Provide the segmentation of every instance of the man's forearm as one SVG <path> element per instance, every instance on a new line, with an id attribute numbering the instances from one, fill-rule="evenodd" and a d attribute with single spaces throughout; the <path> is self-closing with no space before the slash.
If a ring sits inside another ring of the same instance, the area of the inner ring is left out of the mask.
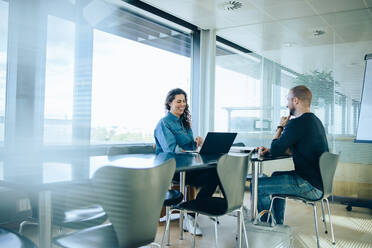
<path id="1" fill-rule="evenodd" d="M 283 128 L 278 128 L 276 131 L 276 132 L 273 139 L 278 139 L 281 135 L 282 131 L 283 133 Z"/>

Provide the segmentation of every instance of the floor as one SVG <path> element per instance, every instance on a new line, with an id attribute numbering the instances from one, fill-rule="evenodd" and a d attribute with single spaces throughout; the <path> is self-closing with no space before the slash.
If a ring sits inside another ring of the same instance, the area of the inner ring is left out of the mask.
<path id="1" fill-rule="evenodd" d="M 321 247 L 346 248 L 346 247 L 355 248 L 372 248 L 372 210 L 359 208 L 354 207 L 351 212 L 346 211 L 345 206 L 337 204 L 331 204 L 332 221 L 333 221 L 336 244 L 332 247 L 330 231 L 327 236 L 324 232 L 323 222 L 319 222 L 320 244 Z M 285 220 L 285 224 L 291 226 L 293 233 L 293 247 L 304 248 L 308 248 L 316 247 L 316 240 L 314 226 L 313 210 L 311 206 L 308 206 L 299 201 L 288 200 Z M 220 224 L 218 225 L 219 247 L 236 247 L 236 218 L 231 216 L 225 216 L 220 218 Z M 201 216 L 198 221 L 203 233 L 203 237 L 197 237 L 196 242 L 196 247 L 214 247 L 214 224 L 207 216 Z M 173 220 L 171 232 L 171 247 L 190 247 L 192 239 L 190 234 L 184 232 L 184 240 L 179 240 L 178 222 Z M 160 224 L 156 238 L 156 242 L 160 242 L 164 230 L 164 226 Z M 245 205 L 248 206 L 249 198 L 249 194 L 246 192 L 245 201 Z M 321 211 L 319 207 L 318 214 L 319 218 L 321 215 Z"/>
<path id="2" fill-rule="evenodd" d="M 331 209 L 334 226 L 336 245 L 332 247 L 330 232 L 326 236 L 322 222 L 319 222 L 320 243 L 321 247 L 325 247 L 342 248 L 346 247 L 355 248 L 363 248 L 372 247 L 372 210 L 354 207 L 351 212 L 346 211 L 345 205 L 331 204 Z M 285 219 L 285 224 L 291 226 L 293 233 L 293 247 L 299 248 L 316 247 L 316 241 L 314 229 L 314 223 L 312 207 L 305 205 L 301 202 L 291 200 L 288 201 Z M 236 217 L 230 216 L 225 216 L 220 218 L 220 223 L 218 226 L 218 233 L 219 237 L 218 242 L 220 248 L 227 247 L 236 247 Z M 203 232 L 203 237 L 196 237 L 196 247 L 214 247 L 214 224 L 207 216 L 199 216 L 199 225 Z M 184 232 L 184 240 L 179 240 L 178 221 L 171 221 L 171 247 L 190 247 L 192 239 L 189 233 Z M 24 234 L 36 242 L 37 240 L 37 227 L 31 226 L 26 226 Z M 164 224 L 160 222 L 155 241 L 160 243 L 164 230 Z M 249 206 L 249 193 L 245 194 L 245 206 Z M 318 215 L 320 216 L 321 212 L 319 207 Z M 58 234 L 56 229 L 54 234 Z"/>

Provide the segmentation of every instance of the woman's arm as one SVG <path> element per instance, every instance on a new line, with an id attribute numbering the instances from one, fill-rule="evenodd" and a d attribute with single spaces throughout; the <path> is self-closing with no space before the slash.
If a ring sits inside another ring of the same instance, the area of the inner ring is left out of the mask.
<path id="1" fill-rule="evenodd" d="M 176 141 L 175 135 L 174 135 L 164 122 L 163 120 L 159 122 L 159 123 L 155 130 L 155 137 L 160 145 L 164 153 L 165 152 L 174 152 L 177 144 Z"/>

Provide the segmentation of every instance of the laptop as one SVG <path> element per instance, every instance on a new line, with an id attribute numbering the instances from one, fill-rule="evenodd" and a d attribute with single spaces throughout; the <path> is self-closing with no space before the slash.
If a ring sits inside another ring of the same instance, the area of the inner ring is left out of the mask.
<path id="1" fill-rule="evenodd" d="M 227 132 L 208 132 L 208 133 L 199 152 L 198 153 L 202 155 L 219 154 L 221 154 L 228 153 L 237 135 L 237 133 Z M 192 152 L 196 153 L 196 151 L 184 151 L 187 152 Z"/>

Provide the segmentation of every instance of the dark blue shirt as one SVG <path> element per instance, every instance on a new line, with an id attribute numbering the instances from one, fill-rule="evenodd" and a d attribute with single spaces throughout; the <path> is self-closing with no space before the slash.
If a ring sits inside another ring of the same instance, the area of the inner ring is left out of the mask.
<path id="1" fill-rule="evenodd" d="M 159 121 L 154 131 L 154 136 L 156 144 L 156 154 L 163 152 L 178 152 L 182 150 L 196 150 L 196 143 L 193 137 L 193 133 L 191 129 L 187 129 L 183 126 L 181 117 L 180 119 L 169 112 L 168 114 Z"/>
<path id="2" fill-rule="evenodd" d="M 328 151 L 328 144 L 324 128 L 320 120 L 312 113 L 304 113 L 299 118 L 291 119 L 285 127 L 280 137 L 272 141 L 270 151 L 273 156 L 283 155 L 288 147 L 292 154 L 296 174 L 297 174 L 317 188 L 323 191 L 323 187 L 320 172 L 319 163 L 319 159 L 322 153 Z"/>

